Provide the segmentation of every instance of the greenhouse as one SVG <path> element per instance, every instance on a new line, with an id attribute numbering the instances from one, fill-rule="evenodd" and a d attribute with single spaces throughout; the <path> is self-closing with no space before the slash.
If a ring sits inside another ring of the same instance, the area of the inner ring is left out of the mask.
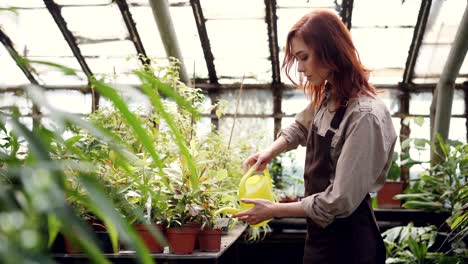
<path id="1" fill-rule="evenodd" d="M 468 263 L 468 58 L 468 3 L 464 0 L 91 0 L 1 0 L 0 13 L 0 263 L 279 263 Z"/>

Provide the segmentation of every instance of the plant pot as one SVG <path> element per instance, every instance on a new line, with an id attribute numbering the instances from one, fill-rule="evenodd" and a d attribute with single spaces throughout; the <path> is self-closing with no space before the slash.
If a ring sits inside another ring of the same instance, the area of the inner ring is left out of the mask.
<path id="1" fill-rule="evenodd" d="M 199 250 L 200 248 L 198 237 L 198 235 L 201 230 L 201 224 L 200 224 L 196 222 L 188 222 L 184 224 L 183 227 L 187 227 L 192 228 L 198 230 L 197 237 L 195 240 L 194 250 Z"/>
<path id="2" fill-rule="evenodd" d="M 403 183 L 402 181 L 398 181 L 392 182 L 388 181 L 390 182 L 385 182 L 385 183 L 381 190 L 379 191 L 377 196 L 378 208 L 383 208 L 387 209 L 394 208 L 400 208 L 401 206 L 401 202 L 402 201 L 393 199 L 394 196 L 403 192 Z"/>
<path id="3" fill-rule="evenodd" d="M 82 253 L 82 251 L 74 246 L 71 242 L 70 240 L 65 237 L 64 236 L 65 248 L 65 253 L 70 254 L 75 254 Z"/>
<path id="4" fill-rule="evenodd" d="M 180 227 L 178 228 L 169 228 L 167 231 L 167 236 L 171 253 L 176 254 L 192 254 L 194 249 L 195 243 L 199 229 L 188 227 Z"/>
<path id="5" fill-rule="evenodd" d="M 220 251 L 221 245 L 221 240 L 222 230 L 218 229 L 213 229 L 215 230 L 201 230 L 199 234 L 198 235 L 198 239 L 200 246 L 200 250 L 203 251 L 212 252 L 216 252 Z"/>
<path id="6" fill-rule="evenodd" d="M 97 239 L 97 244 L 99 248 L 103 253 L 118 253 L 119 249 L 120 248 L 117 248 L 117 252 L 114 252 L 112 245 L 112 242 L 108 232 L 102 231 L 97 231 L 96 230 L 95 235 Z M 76 254 L 84 252 L 82 250 L 75 247 L 71 242 L 71 241 L 64 237 L 65 249 L 65 253 L 72 254 Z"/>
<path id="7" fill-rule="evenodd" d="M 134 227 L 137 232 L 142 240 L 143 240 L 145 244 L 151 253 L 161 253 L 163 252 L 163 248 L 157 240 L 153 237 L 152 233 L 148 230 L 146 226 L 142 224 L 136 224 Z M 154 224 L 154 227 L 159 230 L 163 235 L 164 233 L 164 228 L 162 225 L 158 224 Z"/>

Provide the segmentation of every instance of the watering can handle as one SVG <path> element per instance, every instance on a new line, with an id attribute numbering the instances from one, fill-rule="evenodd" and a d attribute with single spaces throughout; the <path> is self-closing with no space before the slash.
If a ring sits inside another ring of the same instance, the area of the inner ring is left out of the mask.
<path id="1" fill-rule="evenodd" d="M 253 167 L 253 166 L 249 168 L 249 170 L 244 174 L 245 175 L 241 178 L 239 186 L 244 186 L 246 180 L 251 176 L 252 176 L 255 171 Z M 267 168 L 265 168 L 264 171 L 263 170 L 265 176 L 270 180 L 271 180 L 271 177 Z"/>

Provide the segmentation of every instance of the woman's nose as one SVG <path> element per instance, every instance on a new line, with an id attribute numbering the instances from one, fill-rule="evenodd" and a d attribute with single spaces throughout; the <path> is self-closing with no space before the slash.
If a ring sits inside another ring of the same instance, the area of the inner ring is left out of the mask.
<path id="1" fill-rule="evenodd" d="M 297 71 L 300 72 L 304 72 L 304 68 L 303 64 L 299 62 L 298 65 Z"/>

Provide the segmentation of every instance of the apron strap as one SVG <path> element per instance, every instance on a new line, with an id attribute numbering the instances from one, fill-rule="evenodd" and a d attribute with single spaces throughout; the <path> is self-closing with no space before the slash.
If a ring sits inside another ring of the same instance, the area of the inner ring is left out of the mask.
<path id="1" fill-rule="evenodd" d="M 346 98 L 344 98 L 343 103 L 335 114 L 331 122 L 331 128 L 335 130 L 338 129 L 339 126 L 345 114 L 348 104 L 348 99 Z"/>

